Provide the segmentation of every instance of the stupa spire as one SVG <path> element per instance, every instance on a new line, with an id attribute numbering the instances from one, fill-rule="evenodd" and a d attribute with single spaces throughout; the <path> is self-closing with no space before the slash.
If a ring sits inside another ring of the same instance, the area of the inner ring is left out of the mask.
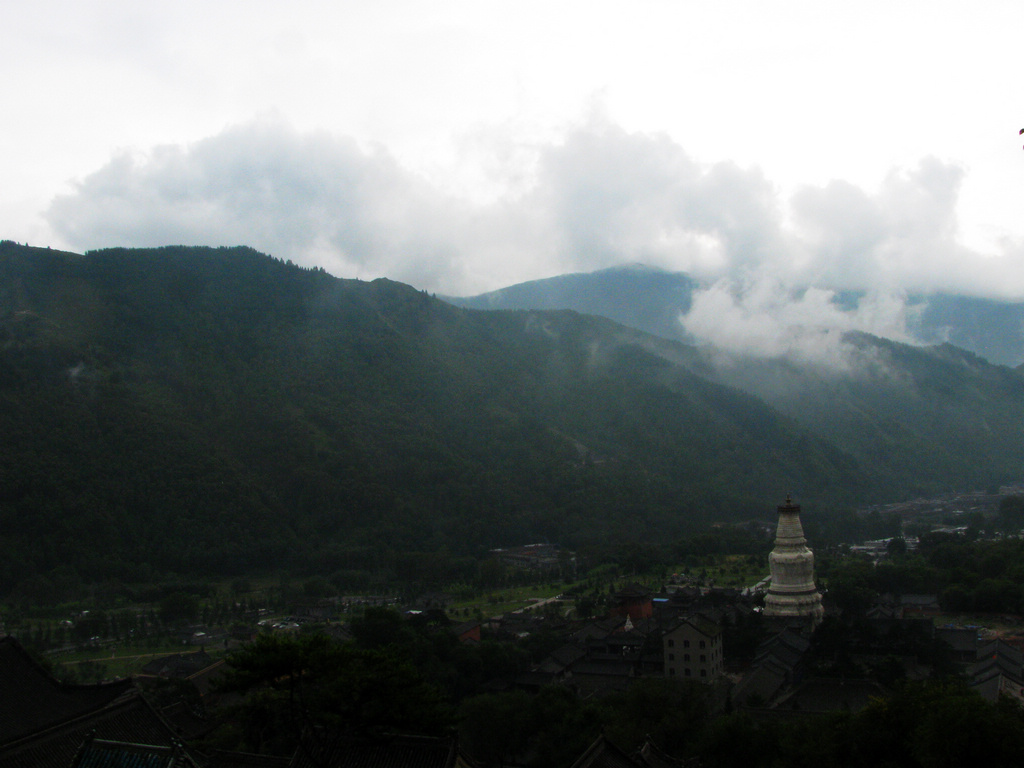
<path id="1" fill-rule="evenodd" d="M 764 616 L 808 618 L 814 626 L 821 621 L 823 614 L 821 596 L 815 585 L 813 552 L 807 547 L 800 519 L 801 508 L 787 495 L 785 503 L 777 507 L 778 519 L 775 547 L 769 557 L 771 584 L 765 601 Z"/>

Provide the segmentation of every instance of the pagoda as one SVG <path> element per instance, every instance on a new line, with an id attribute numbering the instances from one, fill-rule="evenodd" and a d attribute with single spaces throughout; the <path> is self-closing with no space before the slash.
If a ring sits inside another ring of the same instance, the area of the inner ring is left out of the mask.
<path id="1" fill-rule="evenodd" d="M 787 496 L 785 503 L 778 507 L 778 523 L 774 549 L 769 556 L 771 584 L 766 597 L 764 616 L 806 619 L 815 627 L 823 617 L 822 598 L 815 585 L 813 552 L 807 547 L 800 519 L 800 507 Z"/>

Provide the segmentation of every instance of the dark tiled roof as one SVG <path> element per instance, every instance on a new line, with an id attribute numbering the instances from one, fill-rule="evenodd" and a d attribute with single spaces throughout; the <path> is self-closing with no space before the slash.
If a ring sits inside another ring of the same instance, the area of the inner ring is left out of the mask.
<path id="1" fill-rule="evenodd" d="M 461 757 L 454 738 L 437 738 L 406 736 L 389 736 L 377 738 L 356 738 L 340 735 L 323 738 L 312 736 L 305 738 L 290 763 L 290 768 L 453 768 L 457 765 L 468 765 L 467 761 Z"/>
<path id="2" fill-rule="evenodd" d="M 147 745 L 94 739 L 87 739 L 69 768 L 197 768 L 197 764 L 189 756 L 180 745 L 164 746 Z"/>
<path id="3" fill-rule="evenodd" d="M 70 765 L 80 747 L 90 735 L 107 740 L 169 747 L 175 743 L 172 731 L 134 688 L 129 695 L 113 703 L 0 747 L 0 768 L 65 768 Z"/>
<path id="4" fill-rule="evenodd" d="M 619 632 L 625 625 L 626 618 L 622 616 L 613 616 L 590 622 L 573 634 L 572 639 L 577 642 L 585 642 L 591 639 L 603 639 L 614 633 Z"/>
<path id="5" fill-rule="evenodd" d="M 1024 654 L 1018 649 L 999 639 L 995 640 L 991 640 L 978 648 L 977 657 L 980 660 L 991 658 L 997 658 L 1011 669 L 1015 669 L 1020 672 L 1024 663 Z"/>
<path id="6" fill-rule="evenodd" d="M 720 625 L 699 614 L 695 614 L 682 620 L 671 632 L 674 632 L 685 624 L 697 630 L 701 634 L 709 638 L 713 638 L 721 633 L 721 629 Z"/>
<path id="7" fill-rule="evenodd" d="M 816 678 L 804 681 L 773 706 L 778 709 L 794 709 L 806 713 L 841 711 L 857 712 L 863 709 L 874 699 L 881 698 L 886 695 L 885 689 L 875 681 L 853 679 L 847 680 Z"/>
<path id="8" fill-rule="evenodd" d="M 588 675 L 624 677 L 629 677 L 634 674 L 635 664 L 629 660 L 623 660 L 619 657 L 602 660 L 588 660 L 579 662 L 574 666 L 572 671 L 574 677 Z"/>
<path id="9" fill-rule="evenodd" d="M 249 753 L 215 750 L 210 753 L 205 768 L 287 768 L 292 758 L 260 755 Z"/>
<path id="10" fill-rule="evenodd" d="M 688 760 L 674 758 L 663 751 L 648 738 L 635 755 L 636 761 L 648 768 L 683 768 L 688 765 L 699 766 L 699 757 Z"/>
<path id="11" fill-rule="evenodd" d="M 979 646 L 977 630 L 972 629 L 943 627 L 935 629 L 935 637 L 943 641 L 950 646 L 952 650 L 959 652 L 975 654 Z"/>
<path id="12" fill-rule="evenodd" d="M 449 628 L 449 631 L 456 636 L 461 636 L 461 635 L 479 628 L 481 623 L 477 621 L 470 621 L 468 622 L 464 622 Z"/>
<path id="13" fill-rule="evenodd" d="M 587 656 L 587 650 L 575 644 L 567 644 L 554 651 L 537 666 L 537 670 L 549 674 L 560 674 L 570 669 L 573 665 Z"/>
<path id="14" fill-rule="evenodd" d="M 969 667 L 967 671 L 967 677 L 973 684 L 994 674 L 1000 674 L 1018 685 L 1024 684 L 1024 677 L 1020 663 L 1015 664 L 1003 657 L 995 657 L 980 660 Z"/>
<path id="15" fill-rule="evenodd" d="M 210 666 L 215 661 L 203 649 L 194 653 L 169 655 L 157 658 L 146 664 L 142 669 L 143 674 L 175 678 L 187 678 Z"/>
<path id="16" fill-rule="evenodd" d="M 787 680 L 785 674 L 777 670 L 764 667 L 758 667 L 751 670 L 736 686 L 732 694 L 733 701 L 739 706 L 766 706 L 777 696 Z"/>
<path id="17" fill-rule="evenodd" d="M 211 731 L 215 724 L 205 717 L 187 702 L 183 699 L 174 702 L 169 705 L 161 707 L 159 711 L 161 716 L 176 734 L 186 740 L 198 738 Z"/>
<path id="18" fill-rule="evenodd" d="M 213 662 L 213 663 L 189 676 L 187 680 L 193 683 L 201 696 L 205 696 L 211 692 L 214 684 L 226 671 L 226 659 L 222 658 Z"/>
<path id="19" fill-rule="evenodd" d="M 615 600 L 630 599 L 651 599 L 652 595 L 651 591 L 636 583 L 632 583 L 627 585 L 621 590 L 614 594 Z"/>
<path id="20" fill-rule="evenodd" d="M 1004 677 L 998 669 L 993 669 L 990 674 L 980 677 L 974 679 L 970 684 L 971 689 L 977 692 L 984 700 L 994 703 L 999 699 L 1003 689 Z"/>
<path id="21" fill-rule="evenodd" d="M 0 747 L 21 738 L 109 705 L 133 689 L 130 680 L 100 685 L 71 685 L 61 684 L 31 658 L 14 638 L 6 637 L 0 640 L 0 743 Z"/>
<path id="22" fill-rule="evenodd" d="M 624 752 L 613 745 L 602 734 L 591 745 L 572 765 L 571 768 L 639 768 L 643 764 L 636 761 Z"/>
<path id="23" fill-rule="evenodd" d="M 758 665 L 769 659 L 773 659 L 779 664 L 789 669 L 794 668 L 804 656 L 810 647 L 809 641 L 787 629 L 761 643 L 755 656 L 754 664 Z"/>

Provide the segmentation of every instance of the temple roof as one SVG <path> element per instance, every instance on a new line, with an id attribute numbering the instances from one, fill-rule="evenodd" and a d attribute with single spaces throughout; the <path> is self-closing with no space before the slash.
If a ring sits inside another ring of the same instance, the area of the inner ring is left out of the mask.
<path id="1" fill-rule="evenodd" d="M 70 720 L 109 705 L 132 690 L 134 684 L 130 680 L 98 685 L 74 685 L 61 683 L 32 659 L 16 639 L 10 636 L 0 639 L 0 706 L 0 747 L 22 737 Z"/>
<path id="2" fill-rule="evenodd" d="M 590 746 L 573 764 L 570 768 L 638 768 L 639 764 L 627 754 L 615 746 L 602 734 Z"/>
<path id="3" fill-rule="evenodd" d="M 180 745 L 160 746 L 94 739 L 89 738 L 82 747 L 69 768 L 197 768 L 197 764 Z"/>
<path id="4" fill-rule="evenodd" d="M 0 638 L 0 768 L 37 768 L 41 766 L 69 767 L 87 740 L 94 737 L 137 745 L 148 745 L 158 750 L 175 745 L 173 731 L 143 698 L 131 680 L 99 685 L 72 685 L 57 681 L 31 657 L 13 637 Z"/>
<path id="5" fill-rule="evenodd" d="M 411 736 L 385 736 L 374 738 L 355 738 L 340 734 L 319 739 L 311 737 L 305 739 L 290 763 L 290 768 L 451 768 L 468 766 L 468 761 L 460 754 L 455 738 L 438 738 Z"/>
<path id="6" fill-rule="evenodd" d="M 104 739 L 163 747 L 173 746 L 175 740 L 172 731 L 135 689 L 127 697 L 112 704 L 0 746 L 0 768 L 37 768 L 41 766 L 69 766 L 82 745 L 92 734 Z"/>

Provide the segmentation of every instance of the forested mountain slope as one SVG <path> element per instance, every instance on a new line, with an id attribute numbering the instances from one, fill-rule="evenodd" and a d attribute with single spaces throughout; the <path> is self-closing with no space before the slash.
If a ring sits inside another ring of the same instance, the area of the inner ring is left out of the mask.
<path id="1" fill-rule="evenodd" d="M 880 496 L 894 498 L 987 488 L 1024 480 L 1024 442 L 1020 438 L 1024 423 L 1024 378 L 1019 371 L 993 364 L 969 352 L 947 344 L 930 347 L 914 347 L 859 333 L 847 333 L 831 352 L 830 361 L 726 356 L 711 352 L 715 379 L 754 394 L 854 457 L 872 476 L 872 485 Z"/>
<path id="2" fill-rule="evenodd" d="M 752 349 L 745 355 L 702 346 L 703 367 L 686 358 L 684 364 L 701 375 L 753 394 L 857 459 L 861 467 L 871 475 L 874 493 L 881 497 L 899 497 L 995 485 L 1021 479 L 1024 380 L 1020 372 L 1002 366 L 1024 358 L 1024 304 L 962 296 L 933 294 L 906 296 L 907 331 L 926 346 L 911 346 L 864 334 L 825 334 L 821 328 L 792 329 L 793 339 L 773 339 L 781 348 L 794 341 L 791 352 Z M 692 296 L 702 287 L 687 275 L 633 265 L 527 282 L 468 299 L 450 299 L 461 306 L 501 308 L 569 308 L 596 314 L 668 339 L 687 339 L 679 318 L 690 309 Z M 838 309 L 853 310 L 864 297 L 863 292 L 838 292 L 832 301 Z"/>
<path id="3" fill-rule="evenodd" d="M 486 312 L 456 308 L 400 283 L 341 280 L 244 249 L 177 248 L 97 251 L 81 256 L 3 242 L 0 253 L 0 593 L 34 574 L 72 567 L 84 578 L 151 579 L 168 573 L 231 574 L 285 566 L 324 573 L 351 568 L 386 568 L 398 550 L 463 552 L 547 538 L 569 545 L 673 537 L 695 524 L 760 515 L 790 490 L 820 504 L 860 500 L 872 486 L 872 470 L 757 399 L 699 375 L 705 365 L 694 350 L 572 312 Z"/>
<path id="4" fill-rule="evenodd" d="M 672 340 L 690 341 L 679 320 L 680 316 L 690 310 L 693 293 L 701 286 L 685 273 L 671 272 L 636 264 L 583 273 L 575 273 L 521 283 L 473 297 L 445 297 L 446 301 L 462 307 L 481 309 L 541 309 L 550 310 L 567 309 L 608 318 L 629 327 Z"/>

